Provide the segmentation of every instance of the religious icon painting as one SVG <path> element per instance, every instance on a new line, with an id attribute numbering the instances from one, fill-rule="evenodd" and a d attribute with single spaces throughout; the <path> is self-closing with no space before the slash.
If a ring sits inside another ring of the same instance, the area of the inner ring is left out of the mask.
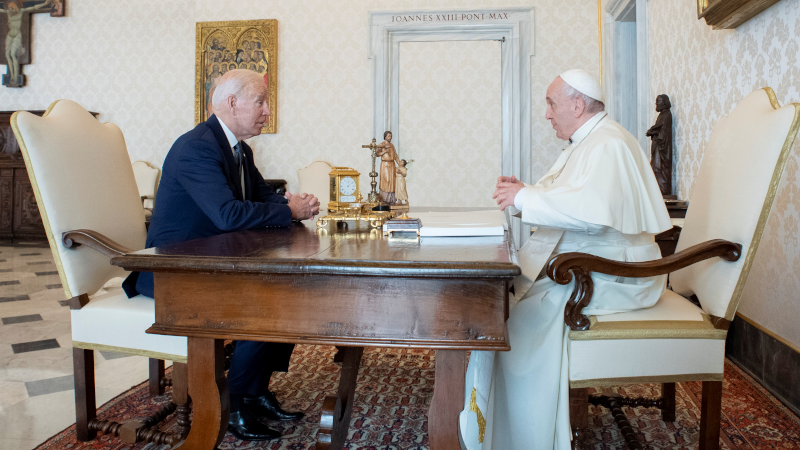
<path id="1" fill-rule="evenodd" d="M 196 124 L 205 121 L 211 114 L 211 100 L 215 88 L 222 76 L 230 70 L 239 69 L 252 70 L 262 75 L 269 92 L 269 108 L 271 113 L 266 124 L 262 129 L 262 133 L 276 133 L 277 115 L 277 19 L 263 20 L 212 22 L 197 22 L 196 35 L 195 115 Z"/>
<path id="2" fill-rule="evenodd" d="M 0 64 L 7 66 L 7 73 L 2 75 L 2 84 L 8 87 L 20 88 L 26 86 L 26 77 L 22 72 L 22 65 L 31 64 L 31 15 L 37 13 L 48 13 L 54 17 L 64 17 L 65 0 L 0 0 L 0 50 Z"/>

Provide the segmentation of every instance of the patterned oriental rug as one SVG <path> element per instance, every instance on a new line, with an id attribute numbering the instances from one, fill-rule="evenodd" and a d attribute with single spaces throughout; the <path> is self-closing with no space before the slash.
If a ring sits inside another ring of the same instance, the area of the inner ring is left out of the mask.
<path id="1" fill-rule="evenodd" d="M 428 449 L 426 413 L 434 385 L 434 351 L 366 348 L 363 356 L 349 438 L 345 448 L 353 450 L 384 449 Z M 300 422 L 270 424 L 284 434 L 281 439 L 263 442 L 238 441 L 228 433 L 219 449 L 313 450 L 324 396 L 335 394 L 338 379 L 339 365 L 332 363 L 335 347 L 298 345 L 294 352 L 289 373 L 273 375 L 271 387 L 286 409 L 304 411 L 308 415 Z M 723 398 L 722 449 L 800 449 L 800 420 L 752 379 L 731 363 L 727 363 Z M 629 420 L 638 433 L 639 439 L 649 449 L 696 449 L 699 428 L 701 384 L 696 382 L 677 384 L 677 417 L 674 423 L 664 424 L 657 409 L 623 408 Z M 168 394 L 152 399 L 148 396 L 146 383 L 141 383 L 99 408 L 98 416 L 103 419 L 121 421 L 152 414 L 159 404 L 169 401 Z M 81 444 L 74 439 L 74 424 L 37 448 L 49 450 L 74 449 L 135 449 L 162 450 L 170 447 L 142 443 L 131 446 L 109 436 L 99 435 L 95 441 Z M 583 446 L 600 450 L 627 448 L 608 409 L 590 406 L 591 434 Z M 661 386 L 645 384 L 605 390 L 629 396 L 658 397 Z M 165 431 L 175 431 L 174 414 L 160 428 Z"/>

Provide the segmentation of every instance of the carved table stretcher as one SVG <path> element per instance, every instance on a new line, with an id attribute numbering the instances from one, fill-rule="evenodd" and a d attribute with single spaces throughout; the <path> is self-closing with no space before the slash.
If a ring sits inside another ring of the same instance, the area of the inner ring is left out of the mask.
<path id="1" fill-rule="evenodd" d="M 231 339 L 341 346 L 344 354 L 338 395 L 325 401 L 317 448 L 341 449 L 347 437 L 361 354 L 364 346 L 436 349 L 436 365 L 434 391 L 428 418 L 429 447 L 434 450 L 459 450 L 457 415 L 463 407 L 467 350 L 507 351 L 508 285 L 521 270 L 513 262 L 513 245 L 507 232 L 504 237 L 432 238 L 385 238 L 380 231 L 363 224 L 318 229 L 298 223 L 289 228 L 236 232 L 118 256 L 111 262 L 128 270 L 154 271 L 156 320 L 148 333 L 188 336 L 189 391 L 193 402 L 194 417 L 190 434 L 181 447 L 185 449 L 214 449 L 226 434 L 229 411 L 229 396 L 223 368 L 225 339 Z"/>

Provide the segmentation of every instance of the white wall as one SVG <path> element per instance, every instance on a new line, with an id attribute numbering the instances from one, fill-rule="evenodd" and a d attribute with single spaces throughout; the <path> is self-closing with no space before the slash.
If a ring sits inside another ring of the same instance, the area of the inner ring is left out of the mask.
<path id="1" fill-rule="evenodd" d="M 734 30 L 714 30 L 696 17 L 696 2 L 692 0 L 650 0 L 649 23 L 651 100 L 659 94 L 668 94 L 671 98 L 677 168 L 677 190 L 679 198 L 690 199 L 695 178 L 702 160 L 704 147 L 717 120 L 731 111 L 739 100 L 751 92 L 765 86 L 773 88 L 781 104 L 800 101 L 800 0 L 783 0 Z M 785 172 L 738 311 L 765 328 L 800 348 L 800 329 L 796 326 L 800 313 L 800 193 L 800 142 L 796 142 Z"/>
<path id="2" fill-rule="evenodd" d="M 29 86 L 19 89 L 0 87 L 0 103 L 5 110 L 44 109 L 57 98 L 70 98 L 101 114 L 101 120 L 116 123 L 124 130 L 132 160 L 142 159 L 160 166 L 174 139 L 194 126 L 194 92 L 195 22 L 278 18 L 279 51 L 278 60 L 278 133 L 253 138 L 258 164 L 266 178 L 287 178 L 292 189 L 296 184 L 296 170 L 319 158 L 335 164 L 355 167 L 366 180 L 370 162 L 366 152 L 359 147 L 371 141 L 371 112 L 370 62 L 367 58 L 367 11 L 413 9 L 533 6 L 535 11 L 535 55 L 532 59 L 532 171 L 534 179 L 544 174 L 565 144 L 556 139 L 548 122 L 544 120 L 544 93 L 549 82 L 562 71 L 575 67 L 598 71 L 597 14 L 595 2 L 584 0 L 359 0 L 345 1 L 303 0 L 205 0 L 135 1 L 70 0 L 66 18 L 54 18 L 38 13 L 33 20 L 33 64 L 24 66 Z M 453 185 L 463 182 L 459 178 L 445 176 L 438 182 Z"/>

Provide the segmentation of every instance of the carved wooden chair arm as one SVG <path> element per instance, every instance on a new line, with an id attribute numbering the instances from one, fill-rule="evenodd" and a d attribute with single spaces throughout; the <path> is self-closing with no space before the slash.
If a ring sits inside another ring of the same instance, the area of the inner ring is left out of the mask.
<path id="1" fill-rule="evenodd" d="M 595 272 L 618 276 L 639 278 L 667 274 L 698 262 L 715 257 L 720 257 L 728 261 L 735 261 L 740 258 L 742 245 L 719 239 L 701 243 L 659 260 L 640 262 L 621 262 L 583 253 L 573 252 L 556 255 L 549 262 L 547 268 L 547 276 L 559 284 L 569 284 L 575 275 L 576 281 L 575 288 L 565 308 L 565 323 L 573 330 L 588 330 L 590 325 L 588 317 L 582 314 L 582 309 L 589 304 L 593 293 L 593 284 L 590 273 Z"/>
<path id="2" fill-rule="evenodd" d="M 83 229 L 62 232 L 62 243 L 66 248 L 73 249 L 81 245 L 85 245 L 109 257 L 121 256 L 134 251 L 134 250 L 123 246 L 95 231 Z"/>
<path id="3" fill-rule="evenodd" d="M 69 249 L 74 249 L 81 245 L 85 245 L 90 248 L 110 258 L 117 256 L 121 256 L 134 251 L 134 250 L 123 246 L 95 231 L 82 229 L 62 232 L 62 242 L 65 247 Z M 71 298 L 68 302 L 70 309 L 79 310 L 89 302 L 89 298 L 88 294 L 84 293 Z"/>

